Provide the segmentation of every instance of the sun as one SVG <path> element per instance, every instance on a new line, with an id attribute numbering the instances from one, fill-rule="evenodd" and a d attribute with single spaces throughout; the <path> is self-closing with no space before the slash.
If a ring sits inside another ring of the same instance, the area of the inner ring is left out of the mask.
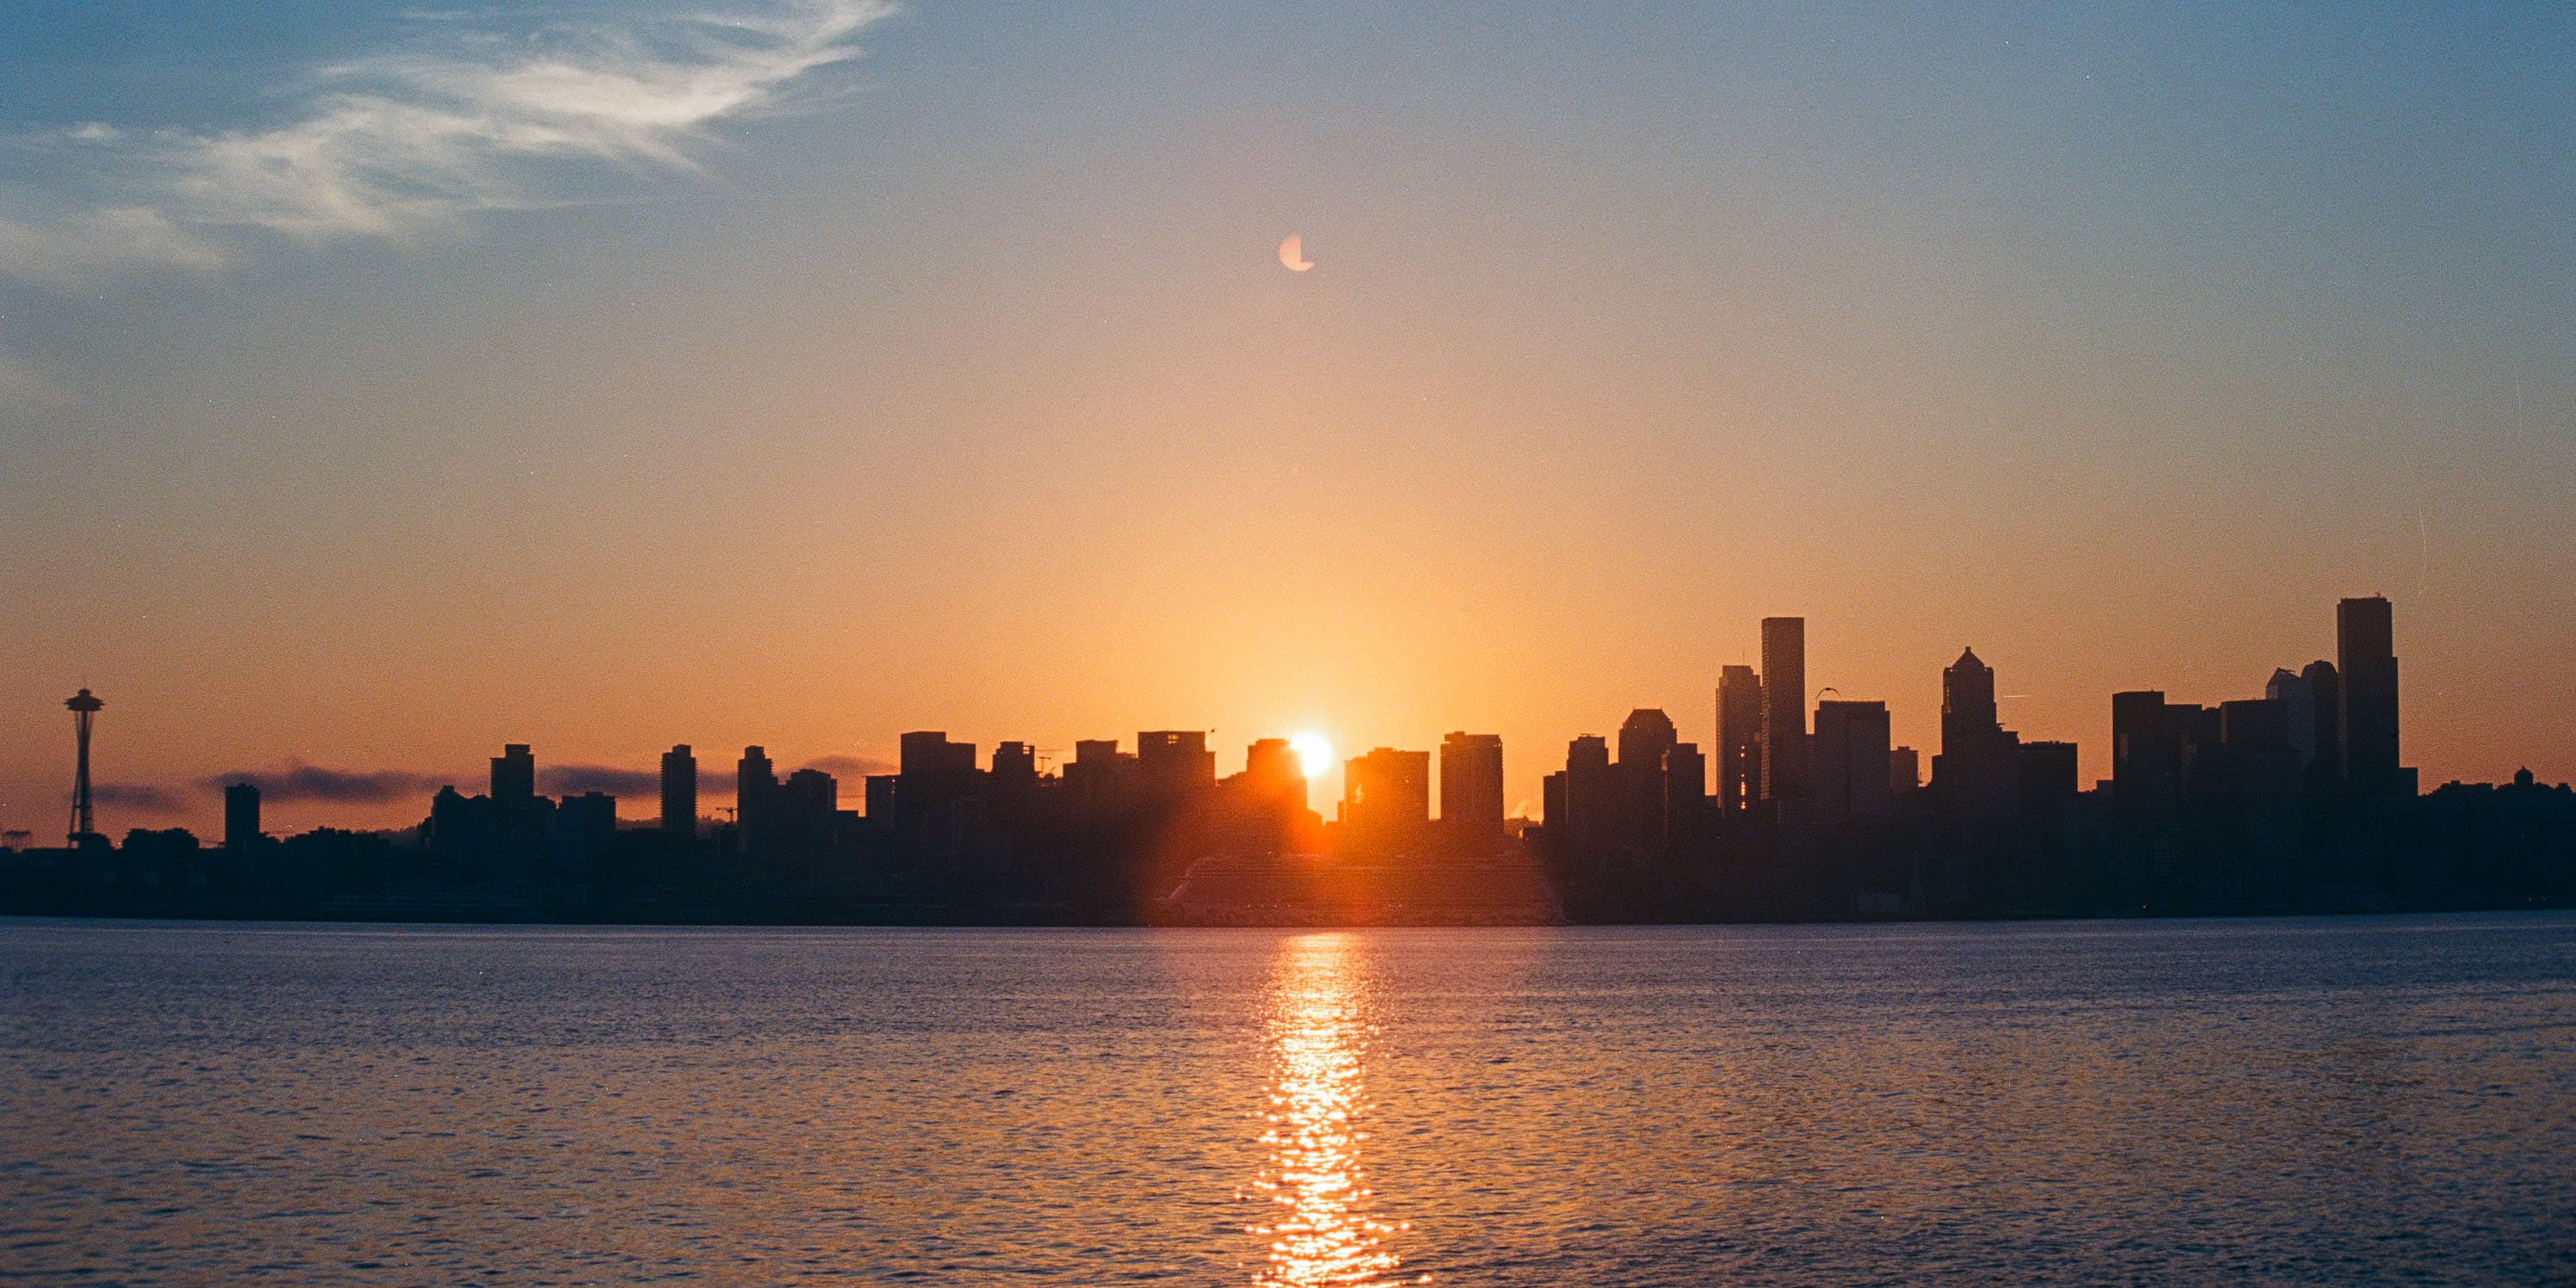
<path id="1" fill-rule="evenodd" d="M 1310 731 L 1294 735 L 1289 741 L 1290 748 L 1298 758 L 1303 776 L 1310 781 L 1323 778 L 1334 765 L 1334 752 L 1331 744 L 1322 734 Z"/>

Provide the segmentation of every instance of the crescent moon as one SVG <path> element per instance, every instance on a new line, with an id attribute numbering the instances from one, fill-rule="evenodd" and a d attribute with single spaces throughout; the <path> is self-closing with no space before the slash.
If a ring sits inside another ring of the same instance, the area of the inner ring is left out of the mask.
<path id="1" fill-rule="evenodd" d="M 1304 272 L 1314 267 L 1313 262 L 1305 258 L 1302 249 L 1302 234 L 1290 234 L 1280 244 L 1278 255 L 1283 266 L 1293 272 Z"/>

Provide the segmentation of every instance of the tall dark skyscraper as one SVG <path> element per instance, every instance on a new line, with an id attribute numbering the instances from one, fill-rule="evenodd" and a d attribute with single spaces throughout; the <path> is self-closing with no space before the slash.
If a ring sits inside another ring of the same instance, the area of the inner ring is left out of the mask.
<path id="1" fill-rule="evenodd" d="M 1632 711 L 1622 725 L 1618 737 L 1618 762 L 1621 766 L 1660 776 L 1664 753 L 1674 746 L 1677 740 L 1676 728 L 1668 716 L 1659 709 L 1638 708 Z"/>
<path id="2" fill-rule="evenodd" d="M 1739 665 L 1722 666 L 1716 701 L 1717 799 L 1720 812 L 1732 814 L 1743 810 L 1760 797 L 1762 786 L 1760 748 L 1763 709 L 1763 683 L 1752 667 Z"/>
<path id="3" fill-rule="evenodd" d="M 2266 684 L 2265 696 L 2281 704 L 2286 724 L 2287 743 L 2296 752 L 2303 767 L 2313 762 L 2319 750 L 2316 738 L 2318 726 L 2314 706 L 2314 688 L 2305 677 L 2286 668 L 2277 668 Z"/>
<path id="4" fill-rule="evenodd" d="M 2011 814 L 2019 799 L 2019 772 L 2016 755 L 2018 737 L 2000 727 L 1992 669 L 1977 658 L 1972 649 L 1963 649 L 1961 657 L 1943 672 L 1942 746 L 1934 761 L 1933 782 L 1945 806 L 1964 817 L 1991 818 Z"/>
<path id="5" fill-rule="evenodd" d="M 2342 737 L 2341 686 L 2340 677 L 2333 663 L 2320 659 L 2303 668 L 2300 675 L 2310 691 L 2310 706 L 2314 723 L 2309 739 L 2314 748 L 2313 766 L 2322 769 L 2322 777 L 2329 781 L 2339 781 Z"/>
<path id="6" fill-rule="evenodd" d="M 237 855 L 247 852 L 259 842 L 261 833 L 261 793 L 256 785 L 249 783 L 234 783 L 224 787 L 224 849 Z"/>
<path id="7" fill-rule="evenodd" d="M 1562 819 L 1553 811 L 1545 819 L 1551 830 L 1561 827 L 1576 848 L 1595 853 L 1617 835 L 1618 794 L 1607 741 L 1598 735 L 1586 735 L 1570 740 L 1562 784 Z"/>
<path id="8" fill-rule="evenodd" d="M 490 797 L 498 804 L 506 806 L 523 805 L 535 797 L 535 766 L 530 746 L 525 744 L 506 744 L 503 755 L 490 760 Z"/>
<path id="9" fill-rule="evenodd" d="M 1888 813 L 1891 805 L 1891 718 L 1885 702 L 1823 700 L 1816 707 L 1812 762 L 1815 771 L 1817 811 L 1822 817 L 1876 816 Z"/>
<path id="10" fill-rule="evenodd" d="M 660 827 L 665 833 L 685 837 L 695 835 L 698 812 L 698 767 L 690 744 L 677 744 L 660 758 Z"/>
<path id="11" fill-rule="evenodd" d="M 1767 801 L 1795 800 L 1811 794 L 1810 755 L 1806 740 L 1804 630 L 1803 617 L 1771 617 L 1760 621 L 1762 702 L 1761 749 L 1762 798 Z"/>
<path id="12" fill-rule="evenodd" d="M 2342 599 L 2337 606 L 2337 671 L 2340 677 L 2341 767 L 2348 790 L 2361 800 L 2413 794 L 2401 767 L 2399 740 L 2399 666 L 2394 651 L 2391 603 L 2382 596 Z"/>
<path id="13" fill-rule="evenodd" d="M 1341 822 L 1346 831 L 1346 844 L 1359 851 L 1374 854 L 1406 853 L 1428 830 L 1430 815 L 1430 753 L 1380 747 L 1345 762 L 1345 796 L 1341 806 Z"/>
<path id="14" fill-rule="evenodd" d="M 1665 834 L 1667 754 L 1677 745 L 1677 731 L 1667 714 L 1659 709 L 1635 708 L 1622 724 L 1617 739 L 1617 759 L 1614 770 L 1620 800 L 1616 825 L 1621 843 L 1643 851 L 1659 847 Z"/>
<path id="15" fill-rule="evenodd" d="M 1502 740 L 1499 735 L 1452 732 L 1443 737 L 1439 754 L 1439 791 L 1442 828 L 1457 842 L 1499 839 L 1502 834 L 1505 816 Z"/>
<path id="16" fill-rule="evenodd" d="M 1138 734 L 1137 766 L 1140 780 L 1148 791 L 1172 797 L 1190 797 L 1212 788 L 1216 780 L 1214 753 L 1208 748 L 1205 730 L 1145 731 Z"/>
<path id="17" fill-rule="evenodd" d="M 737 766 L 736 821 L 742 848 L 749 853 L 766 853 L 776 845 L 778 837 L 778 782 L 773 765 L 761 745 L 747 746 Z"/>
<path id="18" fill-rule="evenodd" d="M 2163 716 L 2167 695 L 2158 689 L 2115 692 L 2112 698 L 2113 805 L 2121 816 L 2133 822 L 2144 822 L 2161 815 L 2170 805 L 2170 799 L 2178 787 L 2178 771 L 2169 766 L 2170 752 L 2165 744 Z"/>

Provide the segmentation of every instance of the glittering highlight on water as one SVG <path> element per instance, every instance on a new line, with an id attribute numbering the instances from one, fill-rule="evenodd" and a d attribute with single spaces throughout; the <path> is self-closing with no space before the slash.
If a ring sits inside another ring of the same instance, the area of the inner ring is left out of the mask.
<path id="1" fill-rule="evenodd" d="M 1401 1261 L 1387 1237 L 1406 1227 L 1373 1218 L 1361 1157 L 1360 1121 L 1366 1112 L 1363 1057 L 1368 1028 L 1348 935 L 1319 933 L 1286 942 L 1272 988 L 1270 1022 L 1274 1070 L 1262 1143 L 1269 1149 L 1266 1167 L 1254 1184 L 1280 1209 L 1271 1224 L 1250 1226 L 1248 1232 L 1270 1238 L 1268 1259 L 1255 1283 L 1291 1287 L 1389 1284 Z"/>

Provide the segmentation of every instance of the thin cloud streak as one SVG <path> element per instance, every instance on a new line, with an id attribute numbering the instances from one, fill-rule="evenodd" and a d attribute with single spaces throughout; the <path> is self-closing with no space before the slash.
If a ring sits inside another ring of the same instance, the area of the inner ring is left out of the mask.
<path id="1" fill-rule="evenodd" d="M 351 236 L 393 238 L 454 223 L 476 212 L 533 208 L 565 201 L 548 168 L 569 161 L 694 171 L 690 152 L 717 122 L 782 109 L 790 83 L 820 68 L 858 58 L 857 36 L 896 11 L 887 0 L 795 0 L 759 11 L 679 16 L 629 25 L 551 30 L 539 50 L 456 39 L 454 53 L 390 53 L 323 68 L 297 118 L 279 126 L 205 134 L 134 134 L 100 122 L 60 135 L 62 141 L 101 149 L 129 173 L 121 199 L 34 222 L 0 217 L 0 274 L 55 287 L 84 282 L 104 270 L 134 267 L 214 270 L 229 257 L 219 242 L 238 229 L 261 229 L 308 241 Z"/>
<path id="2" fill-rule="evenodd" d="M 76 287 L 102 270 L 133 268 L 171 268 L 205 271 L 221 268 L 227 259 L 222 251 L 179 226 L 159 211 L 141 206 L 113 206 L 79 212 L 42 225 L 0 219 L 0 274 L 62 288 Z"/>
<path id="3" fill-rule="evenodd" d="M 539 786 L 541 791 L 558 796 L 600 792 L 619 797 L 642 798 L 659 793 L 659 770 L 643 770 L 597 765 L 570 764 L 544 767 L 539 770 Z"/>
<path id="4" fill-rule="evenodd" d="M 427 797 L 452 779 L 402 770 L 338 770 L 296 762 L 279 771 L 241 771 L 199 779 L 199 788 L 212 792 L 236 783 L 248 783 L 259 788 L 265 803 L 387 804 L 418 796 L 426 809 Z"/>
<path id="5" fill-rule="evenodd" d="M 821 771 L 843 780 L 854 780 L 870 776 L 896 773 L 898 766 L 893 762 L 874 757 L 859 755 L 826 755 L 813 760 L 804 767 Z"/>
<path id="6" fill-rule="evenodd" d="M 104 782 L 95 784 L 92 789 L 93 802 L 98 806 L 125 809 L 149 815 L 165 816 L 180 813 L 186 809 L 187 803 L 180 794 L 163 787 L 149 784 Z"/>

